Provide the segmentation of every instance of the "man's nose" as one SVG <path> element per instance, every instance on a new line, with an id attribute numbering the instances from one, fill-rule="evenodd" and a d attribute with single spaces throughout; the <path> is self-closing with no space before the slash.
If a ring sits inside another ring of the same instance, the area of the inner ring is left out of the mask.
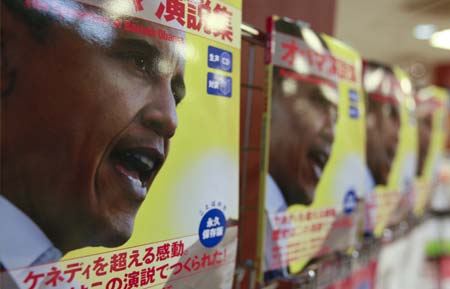
<path id="1" fill-rule="evenodd" d="M 141 115 L 141 120 L 144 126 L 156 132 L 158 135 L 167 139 L 171 138 L 174 134 L 178 124 L 175 99 L 171 88 L 170 81 L 160 84 L 157 88 L 150 91 L 148 97 L 148 103 L 144 108 Z"/>
<path id="2" fill-rule="evenodd" d="M 396 146 L 398 144 L 399 140 L 399 133 L 401 124 L 399 119 L 396 119 L 391 122 L 390 130 L 391 140 L 393 144 L 394 145 Z"/>
<path id="3" fill-rule="evenodd" d="M 398 143 L 399 139 L 400 124 L 396 124 L 392 126 L 392 133 L 393 137 L 392 135 L 394 141 L 396 142 L 394 143 Z"/>
<path id="4" fill-rule="evenodd" d="M 327 142 L 332 143 L 334 139 L 335 135 L 335 133 L 336 111 L 331 108 L 323 115 L 323 123 L 321 131 L 322 136 Z"/>

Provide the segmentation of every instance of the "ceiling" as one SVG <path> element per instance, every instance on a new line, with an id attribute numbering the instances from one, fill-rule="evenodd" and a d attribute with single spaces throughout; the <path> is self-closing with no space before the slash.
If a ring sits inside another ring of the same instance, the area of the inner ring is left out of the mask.
<path id="1" fill-rule="evenodd" d="M 418 24 L 435 24 L 439 31 L 450 27 L 450 0 L 337 0 L 335 23 L 335 36 L 358 50 L 364 58 L 379 61 L 386 63 L 398 65 L 408 71 L 417 86 L 423 86 L 432 80 L 434 67 L 440 64 L 450 64 L 450 51 L 431 47 L 426 40 L 416 40 L 413 35 L 413 28 Z"/>

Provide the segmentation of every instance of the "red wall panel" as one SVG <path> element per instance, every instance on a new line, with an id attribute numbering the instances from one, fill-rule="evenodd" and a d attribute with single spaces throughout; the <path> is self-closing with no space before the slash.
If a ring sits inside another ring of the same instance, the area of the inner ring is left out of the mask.
<path id="1" fill-rule="evenodd" d="M 309 23 L 313 29 L 319 32 L 324 32 L 332 36 L 335 17 L 336 4 L 336 0 L 318 0 L 320 1 L 307 0 L 243 0 L 243 21 L 264 31 L 266 30 L 266 18 L 274 14 L 281 16 L 288 17 L 297 20 L 301 20 Z"/>

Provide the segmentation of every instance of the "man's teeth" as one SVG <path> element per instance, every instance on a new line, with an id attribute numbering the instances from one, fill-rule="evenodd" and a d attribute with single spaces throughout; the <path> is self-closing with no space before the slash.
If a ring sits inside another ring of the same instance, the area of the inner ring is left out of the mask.
<path id="1" fill-rule="evenodd" d="M 154 167 L 154 161 L 145 156 L 141 155 L 135 155 L 135 156 L 137 159 L 148 167 L 148 170 L 152 170 Z"/>
<path id="2" fill-rule="evenodd" d="M 325 164 L 326 162 L 326 156 L 324 154 L 320 153 L 318 156 L 318 159 L 321 164 Z"/>
<path id="3" fill-rule="evenodd" d="M 314 172 L 317 178 L 320 178 L 322 174 L 322 169 L 317 165 L 313 165 Z"/>
<path id="4" fill-rule="evenodd" d="M 154 168 L 155 162 L 151 159 L 142 154 L 134 153 L 127 152 L 127 156 L 130 157 L 132 157 L 135 161 L 139 161 L 142 165 L 146 166 L 146 170 L 151 170 Z"/>
<path id="5" fill-rule="evenodd" d="M 331 153 L 331 145 L 327 145 L 324 149 L 324 153 L 327 155 L 330 155 Z"/>
<path id="6" fill-rule="evenodd" d="M 134 177 L 128 176 L 127 176 L 131 183 L 135 191 L 139 192 L 141 195 L 145 195 L 147 190 L 147 188 L 143 182 L 141 180 L 133 178 Z"/>

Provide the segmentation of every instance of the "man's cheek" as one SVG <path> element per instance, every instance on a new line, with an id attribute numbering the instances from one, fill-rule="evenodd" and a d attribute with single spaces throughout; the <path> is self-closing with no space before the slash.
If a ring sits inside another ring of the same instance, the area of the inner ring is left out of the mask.
<path id="1" fill-rule="evenodd" d="M 111 105 L 105 105 L 99 117 L 90 124 L 91 128 L 91 132 L 95 134 L 92 137 L 99 139 L 99 144 L 103 144 L 111 142 L 112 140 L 129 127 L 131 123 L 137 119 L 137 112 L 128 108 L 125 104 L 115 105 L 111 103 Z"/>
<path id="2" fill-rule="evenodd" d="M 323 111 L 318 110 L 311 107 L 310 109 L 306 110 L 304 115 L 301 117 L 303 125 L 302 133 L 305 134 L 312 136 L 321 130 L 325 125 L 326 117 L 323 112 Z"/>

